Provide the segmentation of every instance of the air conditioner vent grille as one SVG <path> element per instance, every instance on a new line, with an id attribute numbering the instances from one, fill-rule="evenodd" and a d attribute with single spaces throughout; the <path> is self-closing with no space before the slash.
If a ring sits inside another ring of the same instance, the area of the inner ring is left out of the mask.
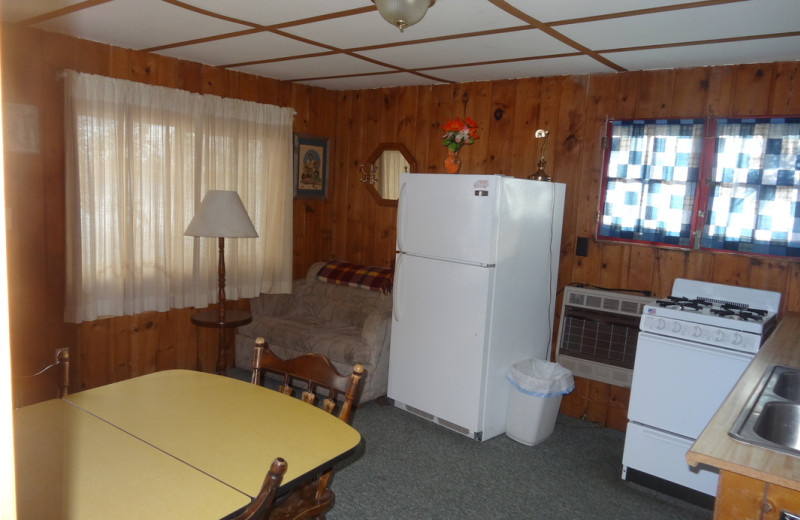
<path id="1" fill-rule="evenodd" d="M 585 295 L 581 293 L 571 291 L 571 292 L 565 294 L 565 300 L 568 304 L 573 305 L 577 305 L 581 306 L 585 305 Z"/>
<path id="2" fill-rule="evenodd" d="M 569 286 L 565 288 L 559 329 L 557 357 L 560 364 L 569 369 L 577 376 L 621 386 L 630 387 L 639 329 L 639 323 L 644 305 L 655 301 L 656 299 L 595 289 Z"/>
<path id="3" fill-rule="evenodd" d="M 560 353 L 629 369 L 633 369 L 638 332 L 638 328 L 634 325 L 609 321 L 582 316 L 568 315 L 565 320 Z"/>
<path id="4" fill-rule="evenodd" d="M 642 313 L 643 304 L 637 302 L 623 301 L 621 303 L 620 310 L 627 313 L 641 315 Z"/>
<path id="5" fill-rule="evenodd" d="M 602 304 L 603 298 L 598 295 L 585 295 L 585 306 L 591 308 L 598 308 L 596 309 L 602 308 Z"/>

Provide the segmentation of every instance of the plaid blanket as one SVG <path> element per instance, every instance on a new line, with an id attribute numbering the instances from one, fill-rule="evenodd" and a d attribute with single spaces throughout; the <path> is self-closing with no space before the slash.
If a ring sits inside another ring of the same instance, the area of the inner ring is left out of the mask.
<path id="1" fill-rule="evenodd" d="M 360 288 L 381 292 L 385 294 L 391 292 L 393 281 L 393 270 L 389 268 L 362 265 L 334 260 L 326 263 L 319 271 L 316 277 L 318 280 L 333 284 L 346 285 L 351 287 Z"/>

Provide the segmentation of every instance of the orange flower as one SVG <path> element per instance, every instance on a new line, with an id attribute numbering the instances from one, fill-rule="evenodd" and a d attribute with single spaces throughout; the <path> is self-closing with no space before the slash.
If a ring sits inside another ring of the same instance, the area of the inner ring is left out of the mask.
<path id="1" fill-rule="evenodd" d="M 459 150 L 462 145 L 471 144 L 480 137 L 476 134 L 477 124 L 474 120 L 467 118 L 462 122 L 459 118 L 453 120 L 447 119 L 445 124 L 441 128 L 446 132 L 442 137 L 442 144 L 455 152 Z"/>

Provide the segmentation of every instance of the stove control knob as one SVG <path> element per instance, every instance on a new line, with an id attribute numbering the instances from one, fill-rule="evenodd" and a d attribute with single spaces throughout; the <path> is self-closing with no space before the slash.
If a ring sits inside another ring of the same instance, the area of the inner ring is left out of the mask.
<path id="1" fill-rule="evenodd" d="M 725 337 L 725 335 L 723 331 L 719 329 L 718 328 L 714 335 L 714 340 L 718 342 L 720 342 L 724 341 Z"/>
<path id="2" fill-rule="evenodd" d="M 657 330 L 662 330 L 666 328 L 666 322 L 663 318 L 659 318 L 656 322 L 655 326 Z"/>
<path id="3" fill-rule="evenodd" d="M 696 338 L 697 338 L 701 337 L 702 333 L 702 328 L 699 326 L 695 325 L 692 330 L 692 336 Z"/>
<path id="4" fill-rule="evenodd" d="M 679 322 L 673 322 L 672 327 L 672 332 L 675 333 L 679 333 L 681 330 L 681 323 Z"/>
<path id="5" fill-rule="evenodd" d="M 738 333 L 734 333 L 733 337 L 731 341 L 733 345 L 740 345 L 743 343 L 743 339 L 742 335 Z"/>

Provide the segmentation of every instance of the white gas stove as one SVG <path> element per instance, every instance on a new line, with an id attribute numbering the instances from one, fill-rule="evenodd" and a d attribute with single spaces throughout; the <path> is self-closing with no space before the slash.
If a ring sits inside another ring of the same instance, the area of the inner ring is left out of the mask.
<path id="1" fill-rule="evenodd" d="M 685 453 L 709 421 L 776 325 L 781 296 L 776 292 L 683 279 L 675 279 L 671 296 L 645 306 L 640 324 L 628 411 L 629 418 L 623 455 L 623 478 L 643 483 L 664 481 L 671 484 L 662 488 L 669 490 L 676 484 L 686 497 L 706 505 L 713 502 L 718 483 L 717 472 L 710 467 L 690 468 L 685 459 Z"/>
<path id="2" fill-rule="evenodd" d="M 642 331 L 741 351 L 755 353 L 776 326 L 781 294 L 776 292 L 678 278 L 674 282 L 672 295 L 644 307 L 640 327 Z"/>

